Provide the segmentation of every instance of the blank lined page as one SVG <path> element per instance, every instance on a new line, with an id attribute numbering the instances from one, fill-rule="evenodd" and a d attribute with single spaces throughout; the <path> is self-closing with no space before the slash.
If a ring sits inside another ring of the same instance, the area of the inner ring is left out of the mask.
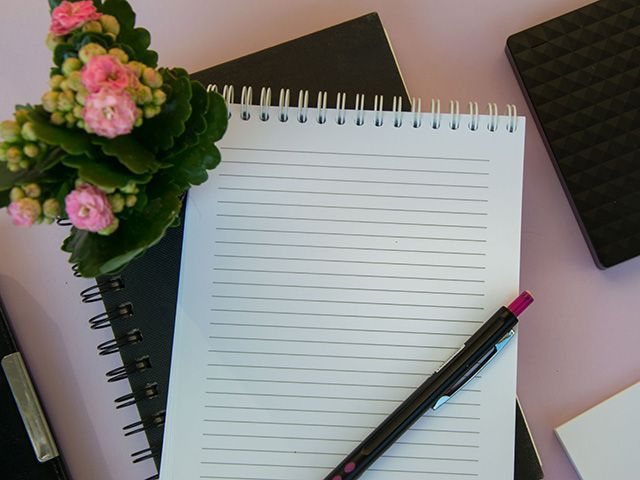
<path id="1" fill-rule="evenodd" d="M 161 479 L 320 480 L 468 338 L 498 308 L 518 294 L 524 118 L 514 133 L 507 132 L 507 119 L 500 116 L 497 132 L 487 130 L 488 118 L 481 115 L 478 131 L 468 129 L 469 118 L 463 115 L 458 130 L 449 128 L 450 117 L 443 115 L 440 129 L 432 129 L 428 117 L 415 129 L 407 115 L 402 126 L 396 128 L 387 112 L 382 126 L 374 126 L 373 112 L 365 112 L 364 125 L 357 126 L 350 111 L 343 126 L 335 123 L 335 112 L 329 111 L 326 124 L 318 124 L 310 113 L 307 123 L 298 122 L 292 110 L 288 122 L 277 121 L 277 110 L 271 110 L 271 120 L 262 121 L 255 110 L 249 120 L 240 120 L 239 107 L 233 106 L 228 132 L 219 145 L 224 159 L 206 183 L 189 191 L 167 417 L 161 469 Z M 500 357 L 437 412 L 430 411 L 363 475 L 364 480 L 513 479 L 516 342 L 511 342 Z"/>

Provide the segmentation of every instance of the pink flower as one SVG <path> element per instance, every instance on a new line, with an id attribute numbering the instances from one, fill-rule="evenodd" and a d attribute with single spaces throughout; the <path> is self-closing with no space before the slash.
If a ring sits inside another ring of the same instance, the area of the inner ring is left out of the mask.
<path id="1" fill-rule="evenodd" d="M 68 194 L 65 198 L 65 205 L 66 211 L 72 223 L 76 228 L 93 232 L 98 232 L 108 227 L 113 223 L 115 218 L 113 214 L 107 197 L 105 193 L 93 185 L 84 184 Z"/>
<path id="2" fill-rule="evenodd" d="M 31 226 L 39 217 L 42 211 L 40 203 L 34 199 L 25 197 L 11 203 L 8 207 L 8 212 L 12 219 L 12 223 L 17 226 Z"/>
<path id="3" fill-rule="evenodd" d="M 128 87 L 135 87 L 134 79 L 134 75 L 129 68 L 121 64 L 119 59 L 111 55 L 96 55 L 89 60 L 82 70 L 82 82 L 89 93 L 95 93 L 106 88 L 114 92 L 120 92 Z"/>
<path id="4" fill-rule="evenodd" d="M 99 19 L 102 15 L 96 9 L 92 1 L 88 0 L 86 1 L 70 2 L 65 0 L 52 11 L 52 16 L 50 28 L 50 32 L 57 36 L 65 35 L 85 24 L 86 22 Z"/>
<path id="5" fill-rule="evenodd" d="M 113 138 L 117 136 L 130 133 L 133 127 L 137 117 L 136 105 L 130 95 L 125 91 L 118 92 L 107 89 L 103 89 L 96 93 L 92 93 L 87 97 L 83 111 L 83 118 L 89 128 L 98 135 L 109 138 Z"/>

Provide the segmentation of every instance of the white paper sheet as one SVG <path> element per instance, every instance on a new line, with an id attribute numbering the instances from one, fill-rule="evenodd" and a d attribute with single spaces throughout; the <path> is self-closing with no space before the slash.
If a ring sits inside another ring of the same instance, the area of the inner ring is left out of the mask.
<path id="1" fill-rule="evenodd" d="M 354 112 L 348 112 L 345 125 L 337 125 L 330 110 L 327 123 L 277 120 L 273 109 L 270 121 L 261 121 L 255 113 L 249 120 L 240 120 L 238 106 L 233 106 L 229 129 L 220 146 L 224 160 L 206 183 L 189 192 L 167 417 L 161 469 L 161 479 L 320 480 L 473 333 L 495 310 L 518 294 L 524 119 L 520 118 L 516 133 L 507 132 L 505 116 L 494 133 L 487 130 L 488 117 L 481 116 L 479 130 L 468 130 L 469 118 L 463 115 L 458 130 L 448 128 L 449 116 L 443 115 L 440 129 L 431 128 L 427 117 L 420 128 L 412 128 L 407 117 L 402 127 L 393 127 L 389 112 L 380 128 L 373 125 L 372 112 L 366 112 L 364 126 L 354 126 Z M 516 342 L 512 342 L 498 359 L 444 407 L 418 421 L 362 478 L 366 480 L 469 479 L 513 480 Z"/>

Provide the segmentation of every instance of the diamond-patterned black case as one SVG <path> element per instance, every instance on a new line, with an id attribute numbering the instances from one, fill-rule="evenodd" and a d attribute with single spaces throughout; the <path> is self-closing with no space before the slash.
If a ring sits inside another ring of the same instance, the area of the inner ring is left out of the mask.
<path id="1" fill-rule="evenodd" d="M 640 0 L 602 0 L 508 37 L 506 51 L 529 103 L 554 164 L 597 265 L 601 268 L 610 267 L 640 254 Z"/>

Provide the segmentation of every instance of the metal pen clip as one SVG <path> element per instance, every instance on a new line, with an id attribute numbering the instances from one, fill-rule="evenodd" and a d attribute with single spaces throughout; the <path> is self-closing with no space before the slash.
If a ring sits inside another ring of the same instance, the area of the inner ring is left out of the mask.
<path id="1" fill-rule="evenodd" d="M 36 456 L 40 462 L 45 462 L 59 455 L 58 451 L 33 385 L 21 355 L 18 351 L 2 358 L 1 364 L 9 384 Z"/>
<path id="2" fill-rule="evenodd" d="M 470 382 L 506 345 L 513 337 L 516 332 L 512 329 L 503 336 L 478 362 L 467 372 L 445 393 L 438 399 L 432 408 L 435 410 L 443 405 L 460 390 Z"/>

